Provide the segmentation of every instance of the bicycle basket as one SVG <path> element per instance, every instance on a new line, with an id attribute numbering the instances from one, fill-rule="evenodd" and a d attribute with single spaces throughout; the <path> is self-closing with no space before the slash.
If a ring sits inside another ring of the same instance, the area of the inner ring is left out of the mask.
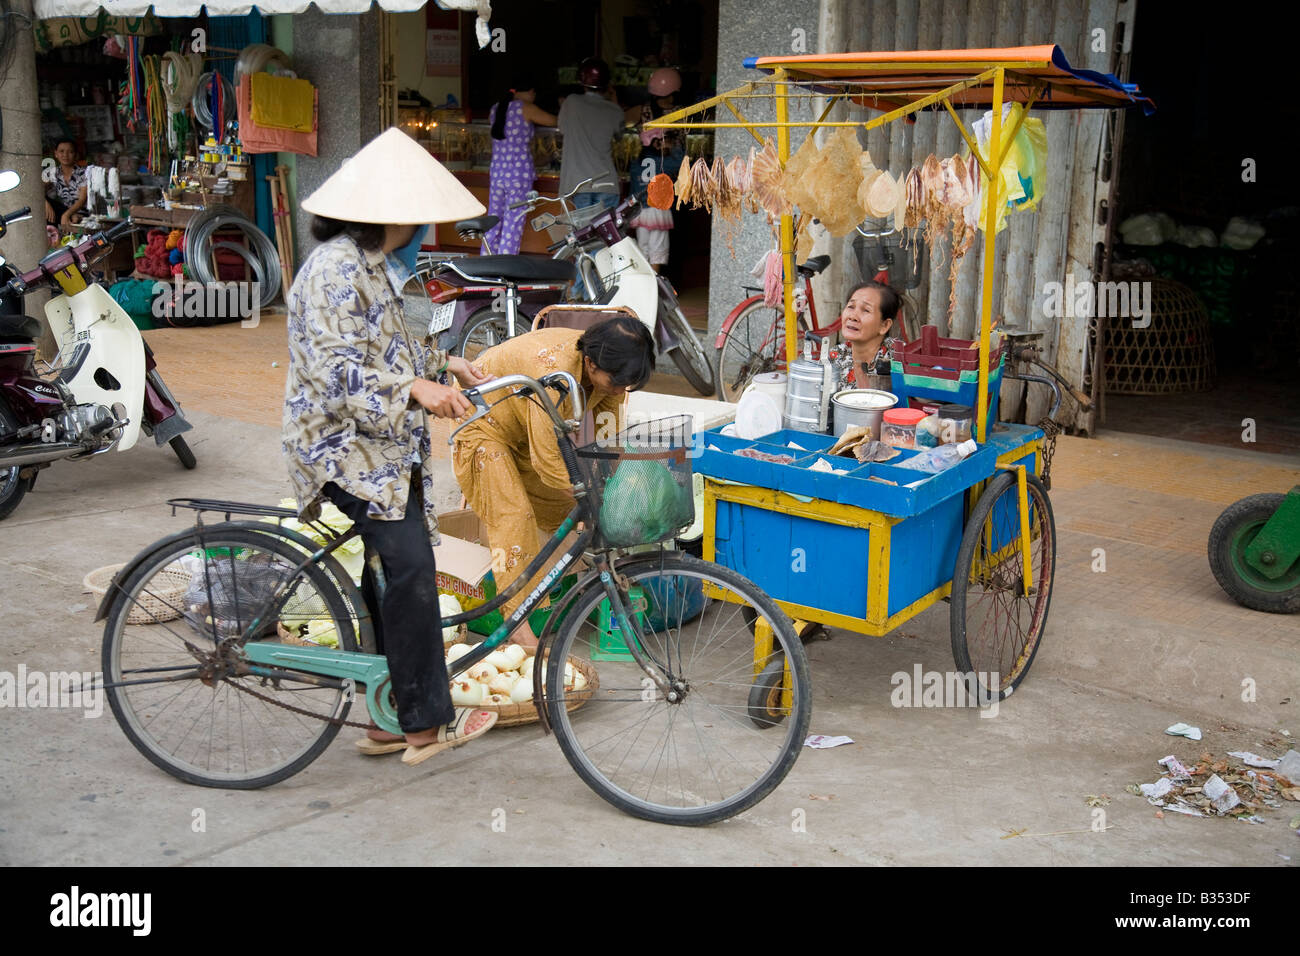
<path id="1" fill-rule="evenodd" d="M 676 416 L 633 425 L 613 438 L 597 440 L 576 450 L 598 518 L 593 548 L 623 548 L 657 543 L 674 537 L 679 530 L 694 523 L 695 514 L 692 478 L 692 449 L 693 419 L 689 416 Z"/>

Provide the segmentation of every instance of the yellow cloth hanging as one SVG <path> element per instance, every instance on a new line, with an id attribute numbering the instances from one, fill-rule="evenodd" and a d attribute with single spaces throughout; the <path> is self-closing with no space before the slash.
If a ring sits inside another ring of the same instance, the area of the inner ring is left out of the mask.
<path id="1" fill-rule="evenodd" d="M 310 133 L 314 130 L 313 113 L 315 89 L 309 81 L 261 72 L 251 75 L 251 119 L 256 126 Z"/>

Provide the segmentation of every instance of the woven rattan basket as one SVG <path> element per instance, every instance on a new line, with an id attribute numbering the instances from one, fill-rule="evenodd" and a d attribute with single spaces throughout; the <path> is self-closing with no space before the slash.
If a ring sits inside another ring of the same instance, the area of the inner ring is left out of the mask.
<path id="1" fill-rule="evenodd" d="M 149 593 L 143 593 L 136 598 L 136 605 L 127 613 L 127 625 L 144 625 L 170 621 L 180 618 L 184 595 L 190 583 L 190 573 L 178 564 L 172 564 L 157 572 L 151 580 Z M 126 565 L 116 564 L 96 569 L 88 573 L 83 580 L 83 588 L 102 597 L 107 593 L 113 578 Z"/>
<path id="2" fill-rule="evenodd" d="M 484 704 L 476 705 L 477 709 L 493 712 L 499 715 L 496 727 L 505 727 L 521 725 L 539 721 L 540 717 L 533 701 L 520 704 L 498 705 Z M 587 679 L 587 685 L 583 691 L 574 693 L 568 700 L 565 708 L 571 712 L 583 706 L 594 694 L 599 687 L 598 673 L 592 662 L 571 655 L 567 661 Z M 535 649 L 529 648 L 526 652 L 530 658 L 535 655 Z"/>
<path id="3" fill-rule="evenodd" d="M 1157 395 L 1206 391 L 1214 387 L 1216 369 L 1208 313 L 1202 300 L 1192 289 L 1170 279 L 1158 277 L 1150 280 L 1149 324 L 1139 329 L 1131 318 L 1111 317 L 1106 321 L 1105 386 L 1107 394 Z"/>

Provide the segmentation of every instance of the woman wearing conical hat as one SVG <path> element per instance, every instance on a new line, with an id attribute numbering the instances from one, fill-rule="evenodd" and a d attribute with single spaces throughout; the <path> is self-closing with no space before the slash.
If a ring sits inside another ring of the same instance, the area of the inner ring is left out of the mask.
<path id="1" fill-rule="evenodd" d="M 377 648 L 387 656 L 402 737 L 372 728 L 358 746 L 366 753 L 405 751 L 402 761 L 413 764 L 487 731 L 497 719 L 494 713 L 452 706 L 443 651 L 433 545 L 438 537 L 432 479 L 423 466 L 431 455 L 426 415 L 455 419 L 471 409 L 458 389 L 434 381 L 445 370 L 466 387 L 486 381 L 479 368 L 413 337 L 403 316 L 401 290 L 413 269 L 420 242 L 429 224 L 480 216 L 485 208 L 423 148 L 394 127 L 367 144 L 301 204 L 313 216 L 312 233 L 319 242 L 301 268 L 287 297 L 290 358 L 286 387 L 283 446 L 303 519 L 310 519 L 328 499 L 356 523 L 367 546 L 381 557 L 386 586 L 380 602 L 367 565 L 361 590 L 376 613 Z"/>

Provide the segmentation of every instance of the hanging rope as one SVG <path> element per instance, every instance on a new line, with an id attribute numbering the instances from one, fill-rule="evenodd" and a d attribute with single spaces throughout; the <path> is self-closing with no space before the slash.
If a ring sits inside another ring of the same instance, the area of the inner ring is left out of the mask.
<path id="1" fill-rule="evenodd" d="M 170 122 L 166 107 L 166 100 L 160 77 L 159 68 L 160 61 L 158 56 L 146 56 L 143 63 L 149 140 L 148 167 L 151 173 L 156 174 L 161 172 L 169 157 L 168 147 L 170 128 Z"/>

